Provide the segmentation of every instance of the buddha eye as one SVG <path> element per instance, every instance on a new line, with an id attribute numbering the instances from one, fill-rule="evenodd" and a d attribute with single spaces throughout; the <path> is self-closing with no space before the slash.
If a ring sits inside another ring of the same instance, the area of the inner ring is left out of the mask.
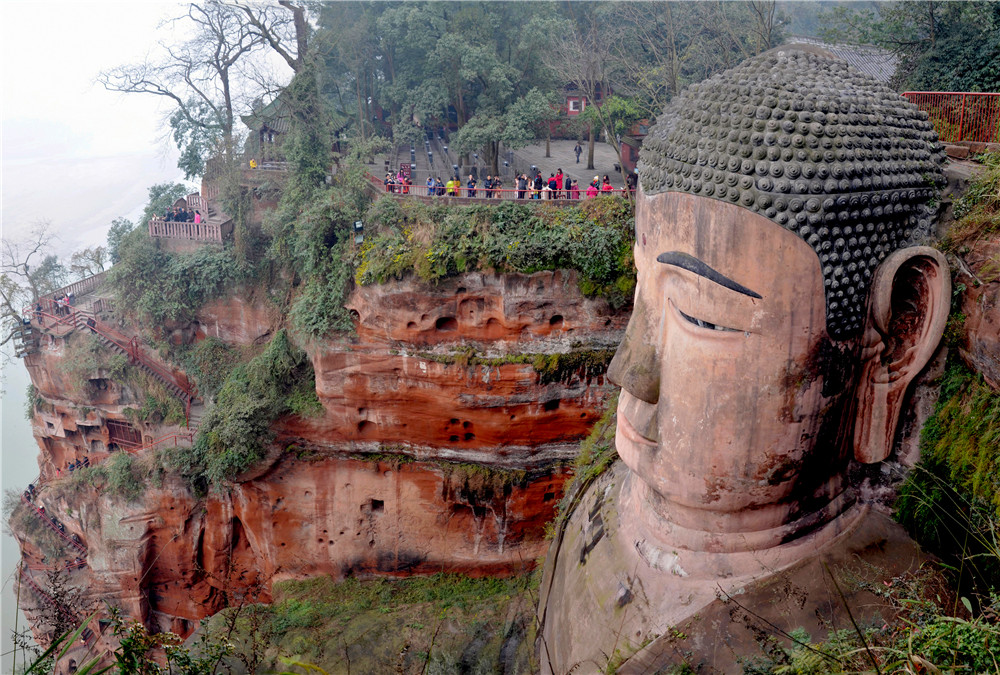
<path id="1" fill-rule="evenodd" d="M 719 331 L 742 332 L 740 330 L 719 325 L 696 318 L 688 315 L 679 309 L 676 311 L 678 311 L 685 320 L 702 328 L 709 330 Z"/>

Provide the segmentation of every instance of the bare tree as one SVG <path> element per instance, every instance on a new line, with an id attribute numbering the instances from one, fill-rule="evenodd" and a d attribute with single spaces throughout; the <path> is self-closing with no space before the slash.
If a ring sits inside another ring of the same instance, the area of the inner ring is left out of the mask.
<path id="1" fill-rule="evenodd" d="M 243 12 L 236 7 L 216 0 L 210 0 L 201 4 L 189 4 L 185 15 L 170 22 L 180 24 L 191 39 L 179 45 L 159 44 L 165 55 L 159 60 L 120 66 L 101 73 L 97 80 L 110 91 L 147 94 L 169 99 L 177 107 L 171 123 L 193 130 L 194 134 L 218 136 L 227 159 L 234 151 L 235 106 L 240 102 L 240 74 L 245 60 L 267 42 L 259 30 L 247 22 Z M 179 140 L 175 125 L 175 140 Z"/>
<path id="2" fill-rule="evenodd" d="M 8 343 L 21 323 L 25 309 L 33 306 L 44 293 L 51 290 L 44 268 L 41 264 L 49 255 L 49 249 L 52 239 L 48 223 L 37 223 L 27 238 L 22 241 L 13 241 L 6 239 L 0 240 L 0 327 L 0 347 Z"/>
<path id="3" fill-rule="evenodd" d="M 308 49 L 309 24 L 306 19 L 305 6 L 292 4 L 289 0 L 277 0 L 282 10 L 272 5 L 234 1 L 232 5 L 242 11 L 249 27 L 257 36 L 280 56 L 294 72 L 298 72 L 304 63 Z"/>
<path id="4" fill-rule="evenodd" d="M 107 249 L 103 246 L 95 246 L 83 249 L 72 254 L 70 260 L 70 272 L 80 280 L 90 277 L 105 271 L 108 261 L 108 254 Z"/>
<path id="5" fill-rule="evenodd" d="M 618 156 L 619 166 L 623 167 L 620 144 L 613 133 L 610 121 L 601 110 L 601 104 L 611 91 L 611 68 L 616 61 L 614 57 L 614 35 L 605 29 L 600 16 L 595 11 L 589 11 L 578 21 L 571 22 L 553 38 L 544 57 L 547 66 L 566 84 L 575 84 L 587 100 L 586 105 Z M 588 169 L 594 169 L 594 156 L 595 134 L 591 123 L 588 148 Z"/>

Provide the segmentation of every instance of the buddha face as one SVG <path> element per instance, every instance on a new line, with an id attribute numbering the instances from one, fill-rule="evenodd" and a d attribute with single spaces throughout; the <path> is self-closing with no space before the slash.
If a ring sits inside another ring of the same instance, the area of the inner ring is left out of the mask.
<path id="1" fill-rule="evenodd" d="M 616 444 L 619 454 L 634 475 L 634 484 L 644 503 L 677 529 L 716 534 L 773 530 L 826 508 L 842 496 L 843 475 L 849 454 L 850 417 L 858 352 L 856 343 L 834 343 L 826 333 L 824 280 L 816 253 L 797 236 L 758 214 L 726 202 L 671 192 L 646 197 L 640 192 L 637 208 L 635 257 L 638 274 L 634 311 L 623 342 L 608 372 L 609 379 L 621 386 Z"/>

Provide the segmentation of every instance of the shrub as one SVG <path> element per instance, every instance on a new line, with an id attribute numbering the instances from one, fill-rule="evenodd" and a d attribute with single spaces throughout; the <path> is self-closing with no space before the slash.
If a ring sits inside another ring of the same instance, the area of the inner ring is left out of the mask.
<path id="1" fill-rule="evenodd" d="M 971 183 L 966 191 L 954 204 L 954 214 L 957 221 L 952 225 L 942 243 L 945 250 L 958 251 L 963 245 L 996 233 L 1000 231 L 1000 152 L 978 156 L 985 168 Z"/>
<path id="2" fill-rule="evenodd" d="M 920 441 L 921 461 L 902 486 L 896 506 L 896 517 L 919 542 L 934 552 L 956 563 L 964 558 L 976 581 L 993 588 L 1000 580 L 1000 549 L 997 544 L 1000 533 L 997 524 L 1000 513 L 1000 394 L 958 362 L 951 361 L 941 381 L 940 396 L 933 413 L 923 427 Z"/>
<path id="3" fill-rule="evenodd" d="M 111 493 L 130 501 L 137 499 L 142 494 L 144 487 L 144 481 L 136 461 L 131 454 L 120 452 L 112 456 L 103 467 L 106 478 L 106 489 Z"/>
<path id="4" fill-rule="evenodd" d="M 210 299 L 221 296 L 231 285 L 247 278 L 250 269 L 238 263 L 231 249 L 203 246 L 193 253 L 181 254 L 170 254 L 160 250 L 158 244 L 142 230 L 135 230 L 124 237 L 119 250 L 121 259 L 108 273 L 108 280 L 117 298 L 116 311 L 144 321 L 158 323 L 169 320 L 191 319 L 199 308 Z"/>
<path id="5" fill-rule="evenodd" d="M 492 268 L 504 272 L 532 273 L 540 270 L 573 269 L 580 271 L 580 288 L 586 295 L 602 295 L 617 307 L 628 303 L 633 290 L 635 274 L 631 238 L 633 215 L 631 202 L 617 198 L 602 197 L 571 208 L 546 206 L 532 207 L 515 202 L 504 202 L 497 205 L 454 206 L 446 205 L 428 207 L 422 203 L 382 205 L 389 198 L 382 198 L 368 213 L 381 230 L 369 236 L 359 255 L 355 279 L 361 285 L 380 283 L 415 272 L 424 281 L 433 281 L 468 271 Z"/>
<path id="6" fill-rule="evenodd" d="M 286 331 L 278 332 L 262 353 L 246 364 L 235 367 L 219 390 L 214 405 L 205 416 L 193 449 L 189 452 L 179 453 L 173 464 L 188 480 L 197 492 L 209 484 L 220 485 L 246 471 L 263 459 L 272 436 L 271 423 L 282 415 L 319 411 L 321 407 L 315 393 L 313 370 L 307 354 L 290 343 Z"/>

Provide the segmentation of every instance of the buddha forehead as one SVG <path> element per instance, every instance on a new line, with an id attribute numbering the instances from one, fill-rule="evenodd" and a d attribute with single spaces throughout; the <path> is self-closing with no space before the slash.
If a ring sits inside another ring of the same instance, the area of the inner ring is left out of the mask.
<path id="1" fill-rule="evenodd" d="M 862 327 L 869 283 L 877 267 L 887 255 L 922 238 L 929 231 L 935 197 L 944 180 L 940 167 L 945 155 L 925 114 L 881 84 L 835 59 L 795 49 L 770 51 L 681 92 L 659 118 L 644 142 L 637 169 L 644 194 L 681 192 L 727 202 L 764 217 L 800 237 L 818 255 L 825 291 L 827 328 L 832 338 L 842 340 L 856 335 Z"/>

